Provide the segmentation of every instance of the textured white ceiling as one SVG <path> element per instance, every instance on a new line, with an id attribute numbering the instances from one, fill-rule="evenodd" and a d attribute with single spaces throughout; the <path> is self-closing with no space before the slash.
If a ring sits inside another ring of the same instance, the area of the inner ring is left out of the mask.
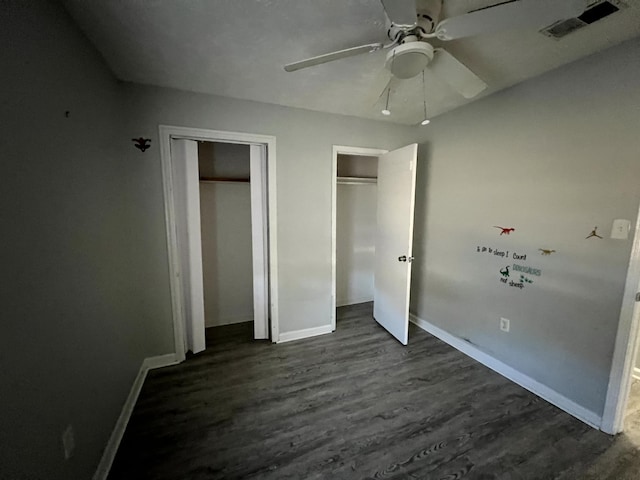
<path id="1" fill-rule="evenodd" d="M 385 40 L 385 15 L 378 0 L 64 0 L 67 9 L 102 54 L 117 77 L 122 80 L 302 108 L 410 124 L 417 124 L 423 115 L 421 77 L 395 83 L 391 97 L 392 117 L 382 117 L 380 95 L 390 77 L 384 68 L 385 51 L 349 58 L 292 73 L 283 72 L 284 64 L 343 48 Z M 446 49 L 479 75 L 490 87 L 479 98 L 595 52 L 640 35 L 640 0 L 625 0 L 630 7 L 556 41 L 534 31 L 508 31 L 445 43 Z M 427 104 L 431 117 L 469 102 L 436 77 L 427 73 Z M 445 0 L 442 17 L 449 17 L 481 7 L 499 3 L 503 0 Z"/>

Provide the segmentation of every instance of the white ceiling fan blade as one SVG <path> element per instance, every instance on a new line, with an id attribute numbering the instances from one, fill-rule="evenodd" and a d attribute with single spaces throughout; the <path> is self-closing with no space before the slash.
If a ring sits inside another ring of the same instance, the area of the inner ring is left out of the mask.
<path id="1" fill-rule="evenodd" d="M 452 18 L 444 20 L 437 25 L 435 35 L 442 40 L 450 40 L 504 30 L 520 28 L 533 28 L 537 29 L 545 27 L 558 21 L 576 17 L 582 14 L 587 6 L 589 0 L 514 0 Z"/>
<path id="2" fill-rule="evenodd" d="M 434 59 L 427 68 L 452 87 L 467 99 L 473 98 L 486 89 L 488 85 L 467 67 L 458 60 L 452 55 L 442 49 L 436 49 Z"/>
<path id="3" fill-rule="evenodd" d="M 380 0 L 389 19 L 395 26 L 411 28 L 417 25 L 416 0 Z"/>
<path id="4" fill-rule="evenodd" d="M 321 55 L 297 62 L 292 63 L 284 66 L 284 70 L 288 72 L 296 71 L 305 68 L 326 63 L 344 58 L 366 53 L 373 52 L 379 50 L 384 47 L 382 43 L 374 43 L 370 44 L 359 46 L 337 51 Z"/>

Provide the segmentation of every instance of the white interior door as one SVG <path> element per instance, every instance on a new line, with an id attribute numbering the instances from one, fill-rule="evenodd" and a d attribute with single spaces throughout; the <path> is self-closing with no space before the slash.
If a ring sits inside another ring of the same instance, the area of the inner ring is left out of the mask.
<path id="1" fill-rule="evenodd" d="M 205 350 L 205 320 L 200 215 L 199 169 L 198 164 L 198 149 L 196 141 L 180 139 L 172 141 L 171 150 L 177 240 L 180 262 L 180 271 L 182 291 L 185 334 L 185 350 L 190 350 L 195 353 Z"/>
<path id="2" fill-rule="evenodd" d="M 417 144 L 413 144 L 379 156 L 377 192 L 377 220 L 374 292 L 374 319 L 405 346 L 408 342 L 409 306 L 415 197 Z"/>
<path id="3" fill-rule="evenodd" d="M 250 145 L 250 177 L 251 199 L 253 276 L 254 330 L 254 339 L 268 339 L 268 263 L 267 198 L 266 151 L 265 145 Z"/>

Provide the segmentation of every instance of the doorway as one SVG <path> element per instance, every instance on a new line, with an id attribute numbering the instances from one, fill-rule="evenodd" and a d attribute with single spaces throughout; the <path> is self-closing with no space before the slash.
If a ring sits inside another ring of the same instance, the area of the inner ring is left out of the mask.
<path id="1" fill-rule="evenodd" d="M 610 434 L 617 434 L 625 431 L 625 419 L 627 415 L 633 388 L 634 377 L 636 367 L 640 367 L 640 361 L 638 357 L 640 348 L 640 207 L 636 220 L 635 230 L 631 230 L 633 241 L 622 302 L 608 386 L 600 430 Z"/>
<path id="2" fill-rule="evenodd" d="M 630 391 L 626 409 L 625 422 L 625 431 L 632 431 L 635 437 L 640 437 L 640 354 L 636 356 L 636 360 L 634 364 L 634 372 L 632 376 Z"/>
<path id="3" fill-rule="evenodd" d="M 276 222 L 275 173 L 275 137 L 260 135 L 166 126 L 160 126 L 161 155 L 163 171 L 163 179 L 173 317 L 174 341 L 177 361 L 183 361 L 187 350 L 200 351 L 204 348 L 205 306 L 203 279 L 200 208 L 200 173 L 204 174 L 204 185 L 219 184 L 223 182 L 248 183 L 250 188 L 253 297 L 254 338 L 270 338 L 274 342 L 278 341 L 277 289 L 277 245 L 276 228 L 269 229 L 269 224 Z M 245 182 L 249 178 L 229 176 L 207 177 L 216 171 L 210 170 L 201 172 L 198 163 L 198 142 L 234 145 L 237 152 L 248 149 L 249 157 L 250 182 Z"/>
<path id="4" fill-rule="evenodd" d="M 627 436 L 637 442 L 640 442 L 640 347 L 640 330 L 636 335 L 634 344 L 635 349 L 632 357 L 631 376 L 623 419 L 623 430 Z M 640 314 L 640 309 L 636 307 L 634 314 L 636 317 L 634 322 L 638 323 Z"/>
<path id="5" fill-rule="evenodd" d="M 377 210 L 377 177 L 378 157 L 388 151 L 377 149 L 340 146 L 333 146 L 332 181 L 332 331 L 336 330 L 337 307 L 373 301 L 373 294 L 376 216 Z"/>
<path id="6" fill-rule="evenodd" d="M 373 156 L 338 155 L 338 172 L 336 190 L 336 306 L 341 307 L 373 301 L 374 291 L 375 241 L 377 217 L 377 168 L 378 158 Z"/>
<path id="7" fill-rule="evenodd" d="M 202 242 L 202 273 L 203 281 L 205 328 L 241 323 L 254 322 L 252 228 L 250 146 L 243 144 L 198 141 L 198 152 L 200 207 L 200 229 Z"/>

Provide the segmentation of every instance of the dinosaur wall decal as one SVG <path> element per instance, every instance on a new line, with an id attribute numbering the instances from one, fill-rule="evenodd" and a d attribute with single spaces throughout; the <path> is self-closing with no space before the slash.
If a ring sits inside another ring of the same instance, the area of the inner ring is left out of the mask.
<path id="1" fill-rule="evenodd" d="M 510 235 L 510 233 L 515 231 L 515 228 L 507 228 L 498 226 L 494 226 L 494 228 L 496 228 L 501 229 L 500 236 L 504 235 L 502 234 Z"/>
<path id="2" fill-rule="evenodd" d="M 555 250 L 543 249 L 539 248 L 541 249 L 537 249 L 543 253 L 540 255 L 546 256 L 551 255 L 551 254 L 556 252 Z"/>
<path id="3" fill-rule="evenodd" d="M 505 268 L 499 271 L 504 278 L 505 276 L 505 278 L 510 276 L 509 271 L 509 266 L 506 266 Z"/>

